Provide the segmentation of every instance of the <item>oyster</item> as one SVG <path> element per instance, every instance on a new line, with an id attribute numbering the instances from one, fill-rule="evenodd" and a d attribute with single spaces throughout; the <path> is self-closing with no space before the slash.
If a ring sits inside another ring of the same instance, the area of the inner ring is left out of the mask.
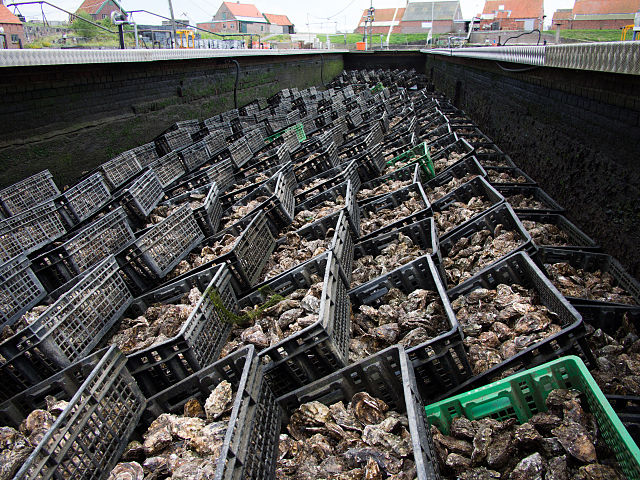
<path id="1" fill-rule="evenodd" d="M 379 196 L 387 194 L 407 186 L 413 182 L 410 180 L 388 180 L 383 183 L 373 188 L 367 189 L 361 189 L 357 194 L 357 200 L 362 201 L 370 198 Z"/>
<path id="2" fill-rule="evenodd" d="M 433 161 L 435 171 L 436 175 L 442 172 L 448 168 L 454 165 L 463 158 L 467 154 L 456 152 L 449 152 L 448 155 L 439 158 Z"/>
<path id="3" fill-rule="evenodd" d="M 333 228 L 327 230 L 325 239 L 312 240 L 308 240 L 302 237 L 295 232 L 290 232 L 285 234 L 283 242 L 278 242 L 278 246 L 271 256 L 264 268 L 261 278 L 264 280 L 274 277 L 302 263 L 327 251 L 335 231 Z"/>
<path id="4" fill-rule="evenodd" d="M 507 202 L 511 204 L 514 209 L 522 209 L 541 210 L 548 209 L 547 205 L 543 202 L 535 199 L 533 195 L 517 194 L 506 196 Z"/>
<path id="5" fill-rule="evenodd" d="M 426 206 L 419 193 L 412 190 L 409 194 L 409 199 L 402 202 L 396 207 L 390 207 L 368 212 L 362 216 L 361 223 L 361 236 L 366 236 L 396 221 L 409 216 L 426 208 Z"/>
<path id="6" fill-rule="evenodd" d="M 529 290 L 517 284 L 509 285 L 501 284 L 494 290 L 476 289 L 465 296 L 460 296 L 451 303 L 465 337 L 464 343 L 474 375 L 480 374 L 499 364 L 528 347 L 560 331 L 562 327 L 557 316 L 541 303 L 535 290 Z"/>
<path id="7" fill-rule="evenodd" d="M 163 221 L 178 209 L 185 203 L 188 203 L 193 211 L 204 206 L 204 200 L 207 195 L 195 192 L 191 192 L 188 198 L 184 199 L 180 204 L 172 205 L 158 205 L 149 215 L 150 224 L 146 226 L 151 226 L 162 222 Z"/>
<path id="8" fill-rule="evenodd" d="M 495 183 L 507 183 L 522 184 L 527 183 L 527 179 L 521 175 L 513 175 L 508 171 L 499 171 L 492 169 L 488 169 L 487 173 L 490 183 L 494 184 Z"/>
<path id="9" fill-rule="evenodd" d="M 340 195 L 333 201 L 326 200 L 309 210 L 305 209 L 297 212 L 292 223 L 285 231 L 285 233 L 293 232 L 308 224 L 332 214 L 344 208 L 346 203 L 344 197 Z"/>
<path id="10" fill-rule="evenodd" d="M 443 210 L 434 212 L 434 218 L 440 237 L 453 229 L 481 213 L 487 210 L 492 206 L 491 202 L 484 198 L 480 197 L 471 197 L 468 202 L 457 201 L 450 204 Z"/>
<path id="11" fill-rule="evenodd" d="M 447 195 L 455 190 L 464 184 L 472 180 L 478 176 L 477 174 L 467 173 L 463 177 L 457 178 L 455 177 L 445 184 L 441 186 L 436 187 L 426 192 L 429 199 L 432 203 L 441 198 Z"/>
<path id="12" fill-rule="evenodd" d="M 268 196 L 262 195 L 253 200 L 248 201 L 245 205 L 235 205 L 231 207 L 231 213 L 223 217 L 220 222 L 220 231 L 224 230 L 243 218 L 253 211 L 269 198 Z"/>
<path id="13" fill-rule="evenodd" d="M 569 245 L 571 241 L 567 233 L 554 224 L 549 224 L 527 220 L 523 220 L 522 223 L 525 228 L 530 234 L 533 240 L 537 245 L 544 246 L 564 246 Z"/>
<path id="14" fill-rule="evenodd" d="M 233 250 L 236 243 L 237 237 L 230 234 L 224 234 L 222 237 L 203 247 L 199 252 L 195 251 L 189 254 L 186 259 L 181 261 L 166 277 L 168 280 L 173 279 L 192 270 L 215 260 L 219 257 Z"/>
<path id="15" fill-rule="evenodd" d="M 347 406 L 342 402 L 327 406 L 317 401 L 304 404 L 291 414 L 286 433 L 280 435 L 278 460 L 276 478 L 283 479 L 372 480 L 392 479 L 399 480 L 413 480 L 416 476 L 407 418 L 390 409 L 383 401 L 363 392 L 355 394 Z"/>

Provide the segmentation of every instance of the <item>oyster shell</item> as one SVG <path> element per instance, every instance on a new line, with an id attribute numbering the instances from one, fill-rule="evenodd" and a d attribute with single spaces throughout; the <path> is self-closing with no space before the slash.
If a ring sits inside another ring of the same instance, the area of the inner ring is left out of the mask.
<path id="1" fill-rule="evenodd" d="M 567 233 L 555 225 L 527 220 L 523 220 L 522 223 L 525 228 L 530 234 L 533 240 L 537 245 L 546 246 L 565 246 L 570 245 L 571 241 Z"/>
<path id="2" fill-rule="evenodd" d="M 375 211 L 362 216 L 361 223 L 361 236 L 366 236 L 400 219 L 411 215 L 426 208 L 424 202 L 418 192 L 413 191 L 409 193 L 409 199 L 401 203 L 396 207 L 390 207 Z"/>

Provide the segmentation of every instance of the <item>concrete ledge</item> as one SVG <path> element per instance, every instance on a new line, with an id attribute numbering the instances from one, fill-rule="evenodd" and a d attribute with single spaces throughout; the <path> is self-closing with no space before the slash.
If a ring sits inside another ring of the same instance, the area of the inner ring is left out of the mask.
<path id="1" fill-rule="evenodd" d="M 145 49 L 131 50 L 82 50 L 66 49 L 44 50 L 0 50 L 0 67 L 12 67 L 83 64 L 132 63 L 197 59 L 247 57 L 274 57 L 347 53 L 348 50 L 265 50 L 222 50 L 202 49 L 180 50 L 149 50 Z"/>

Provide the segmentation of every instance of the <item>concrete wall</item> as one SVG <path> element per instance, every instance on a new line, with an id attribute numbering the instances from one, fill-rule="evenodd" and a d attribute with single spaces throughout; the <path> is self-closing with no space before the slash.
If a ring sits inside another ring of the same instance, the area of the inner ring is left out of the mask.
<path id="1" fill-rule="evenodd" d="M 397 68 L 402 69 L 408 69 L 415 68 L 418 73 L 424 73 L 425 61 L 425 56 L 418 51 L 413 52 L 388 50 L 390 51 L 382 51 L 344 54 L 344 68 L 348 70 L 351 69 L 367 69 L 388 68 L 393 69 Z"/>
<path id="2" fill-rule="evenodd" d="M 432 76 L 436 88 L 449 96 L 507 153 L 553 197 L 568 210 L 567 216 L 601 244 L 607 252 L 619 258 L 635 277 L 640 277 L 640 146 L 640 79 L 636 76 L 545 68 L 526 69 L 522 73 L 506 72 L 493 62 L 427 55 L 427 75 Z"/>
<path id="3" fill-rule="evenodd" d="M 222 59 L 141 63 L 9 68 L 0 69 L 0 94 L 2 101 L 0 116 L 0 188 L 46 168 L 51 170 L 59 187 L 68 184 L 87 171 L 121 152 L 150 141 L 176 121 L 195 118 L 203 119 L 232 108 L 235 67 Z M 317 54 L 276 57 L 238 57 L 241 67 L 238 92 L 238 106 L 257 98 L 270 96 L 284 88 L 321 86 L 321 58 Z M 343 59 L 341 54 L 325 54 L 324 81 L 328 82 L 343 71 Z"/>

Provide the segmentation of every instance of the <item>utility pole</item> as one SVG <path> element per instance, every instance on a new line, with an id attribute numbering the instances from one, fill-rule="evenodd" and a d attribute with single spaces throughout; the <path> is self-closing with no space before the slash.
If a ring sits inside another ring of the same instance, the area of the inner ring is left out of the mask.
<path id="1" fill-rule="evenodd" d="M 172 4 L 172 0 L 168 0 L 172 25 L 172 48 L 175 48 L 176 36 L 176 25 L 173 8 Z"/>

